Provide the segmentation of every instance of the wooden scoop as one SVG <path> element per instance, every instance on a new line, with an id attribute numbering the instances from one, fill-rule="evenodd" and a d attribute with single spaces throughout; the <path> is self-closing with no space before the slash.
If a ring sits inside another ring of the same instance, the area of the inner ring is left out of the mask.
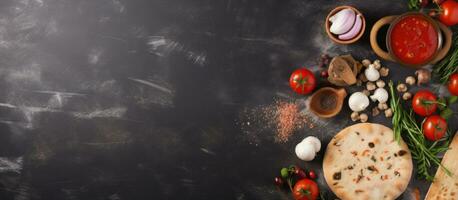
<path id="1" fill-rule="evenodd" d="M 324 118 L 328 118 L 332 117 L 336 115 L 341 111 L 345 97 L 347 96 L 346 90 L 343 88 L 339 89 L 335 89 L 331 87 L 325 87 L 318 90 L 311 96 L 310 101 L 310 110 L 318 116 Z"/>

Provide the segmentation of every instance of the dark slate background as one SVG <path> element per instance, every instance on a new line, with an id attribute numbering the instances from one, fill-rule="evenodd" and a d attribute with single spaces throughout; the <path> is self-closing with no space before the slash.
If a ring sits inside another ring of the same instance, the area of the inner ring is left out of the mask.
<path id="1" fill-rule="evenodd" d="M 28 200 L 32 199 L 55 200 L 92 199 L 125 200 L 148 199 L 273 199 L 292 199 L 289 195 L 277 190 L 272 182 L 281 167 L 294 163 L 318 171 L 320 187 L 327 199 L 335 198 L 324 182 L 321 171 L 322 150 L 316 161 L 306 163 L 299 161 L 294 154 L 294 145 L 307 135 L 315 135 L 323 140 L 323 149 L 331 137 L 341 129 L 353 123 L 349 119 L 349 110 L 346 106 L 342 113 L 332 120 L 317 120 L 315 128 L 298 130 L 288 143 L 274 142 L 274 130 L 263 130 L 264 124 L 251 123 L 253 128 L 245 129 L 248 119 L 244 111 L 271 104 L 276 100 L 304 102 L 305 98 L 292 93 L 287 83 L 290 72 L 299 66 L 306 66 L 318 73 L 317 60 L 323 52 L 332 56 L 349 52 L 359 59 L 367 58 L 375 59 L 368 42 L 368 31 L 374 21 L 383 16 L 407 12 L 406 1 L 393 0 L 389 1 L 267 0 L 1 0 L 0 8 L 0 199 Z M 354 5 L 364 13 L 368 22 L 365 36 L 359 43 L 347 46 L 334 45 L 327 37 L 323 29 L 323 21 L 328 12 L 338 5 Z M 390 67 L 393 80 L 401 80 L 413 71 L 392 63 L 382 62 Z M 413 179 L 408 191 L 418 186 L 424 196 L 428 186 L 426 182 Z M 380 116 L 369 121 L 390 125 L 389 121 Z M 407 191 L 401 199 L 411 199 Z M 358 90 L 355 86 L 348 91 Z"/>

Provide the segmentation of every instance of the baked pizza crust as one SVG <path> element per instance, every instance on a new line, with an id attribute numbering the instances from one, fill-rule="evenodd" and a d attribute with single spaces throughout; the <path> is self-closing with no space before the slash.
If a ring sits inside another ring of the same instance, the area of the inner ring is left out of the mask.
<path id="1" fill-rule="evenodd" d="M 430 187 L 426 196 L 424 200 L 447 200 L 451 199 L 454 200 L 458 199 L 458 132 L 454 137 L 449 147 L 450 148 L 445 154 L 443 158 L 441 163 L 452 173 L 450 177 L 443 169 L 439 168 L 438 169 L 435 176 L 434 181 Z"/>
<path id="2" fill-rule="evenodd" d="M 394 138 L 393 131 L 389 128 L 380 124 L 364 123 L 360 123 L 346 128 L 337 134 L 328 144 L 323 163 L 323 170 L 326 182 L 334 193 L 342 200 L 388 200 L 395 199 L 403 193 L 407 187 L 411 177 L 413 167 L 411 154 L 407 146 L 402 139 L 400 143 L 396 142 Z"/>

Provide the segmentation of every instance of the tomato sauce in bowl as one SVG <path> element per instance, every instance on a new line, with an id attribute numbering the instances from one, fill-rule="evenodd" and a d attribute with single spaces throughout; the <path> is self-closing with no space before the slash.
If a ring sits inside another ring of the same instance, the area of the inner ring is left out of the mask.
<path id="1" fill-rule="evenodd" d="M 418 15 L 410 15 L 406 16 L 398 21 L 392 28 L 390 35 L 390 44 L 391 50 L 396 57 L 401 61 L 407 64 L 417 65 L 425 63 L 431 59 L 432 59 L 435 54 L 438 47 L 438 40 L 439 34 L 435 26 L 422 15 L 416 14 Z"/>

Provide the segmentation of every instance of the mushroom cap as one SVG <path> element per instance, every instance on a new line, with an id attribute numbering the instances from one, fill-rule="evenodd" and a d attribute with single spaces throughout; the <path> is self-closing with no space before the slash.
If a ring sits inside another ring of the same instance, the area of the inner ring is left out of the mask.
<path id="1" fill-rule="evenodd" d="M 348 101 L 349 106 L 352 111 L 359 112 L 365 110 L 369 105 L 369 98 L 361 92 L 354 92 L 350 97 Z"/>

